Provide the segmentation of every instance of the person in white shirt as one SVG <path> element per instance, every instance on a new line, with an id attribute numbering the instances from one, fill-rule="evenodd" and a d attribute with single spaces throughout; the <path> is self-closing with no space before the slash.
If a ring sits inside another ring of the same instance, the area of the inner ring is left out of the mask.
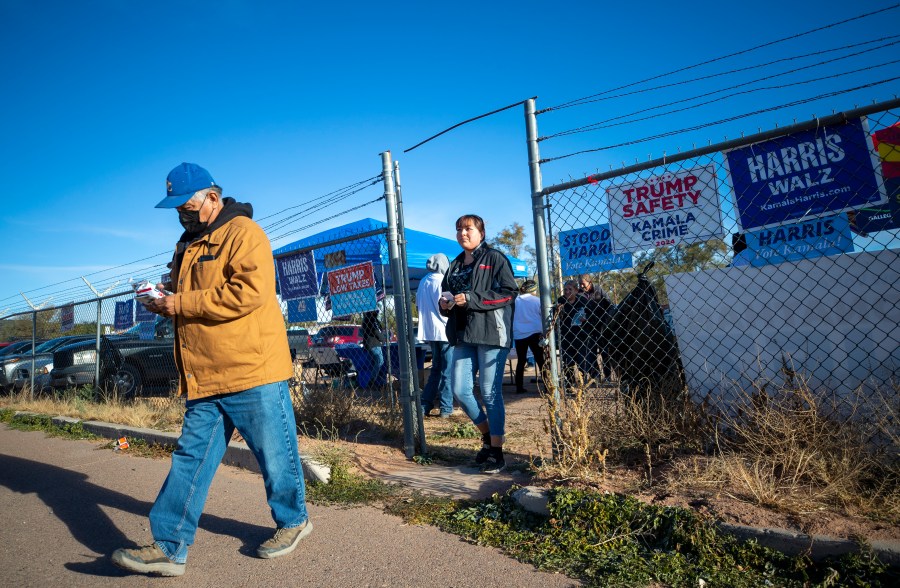
<path id="1" fill-rule="evenodd" d="M 430 374 L 421 396 L 422 409 L 426 417 L 438 404 L 441 418 L 449 418 L 453 410 L 453 397 L 450 381 L 450 373 L 452 348 L 449 343 L 446 334 L 447 317 L 441 315 L 438 303 L 441 293 L 441 285 L 445 274 L 449 267 L 449 260 L 442 252 L 429 257 L 425 267 L 430 273 L 420 281 L 416 294 L 416 303 L 419 315 L 418 328 L 418 341 L 430 343 L 432 351 L 432 361 Z"/>
<path id="2" fill-rule="evenodd" d="M 538 372 L 542 374 L 544 363 L 544 354 L 543 349 L 540 345 L 543 329 L 540 299 L 532 294 L 538 289 L 534 280 L 527 280 L 519 287 L 519 295 L 515 300 L 515 310 L 513 318 L 513 335 L 517 359 L 515 374 L 516 393 L 523 393 L 527 392 L 524 386 L 524 372 L 527 360 L 527 353 L 530 348 L 535 360 Z"/>

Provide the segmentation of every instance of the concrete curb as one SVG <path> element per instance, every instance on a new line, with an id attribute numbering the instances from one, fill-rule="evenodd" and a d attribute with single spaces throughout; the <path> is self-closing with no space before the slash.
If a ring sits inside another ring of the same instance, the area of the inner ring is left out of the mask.
<path id="1" fill-rule="evenodd" d="M 58 416 L 51 419 L 56 425 L 76 423 L 81 423 L 85 430 L 102 437 L 113 439 L 124 437 L 130 440 L 141 439 L 148 443 L 155 443 L 161 445 L 177 446 L 179 434 L 173 433 L 96 421 L 83 421 L 68 417 Z M 258 463 L 246 443 L 231 441 L 226 450 L 222 463 L 243 468 L 258 473 L 260 472 Z M 305 480 L 320 483 L 328 483 L 330 479 L 330 467 L 320 463 L 306 455 L 300 454 Z"/>
<path id="2" fill-rule="evenodd" d="M 774 528 L 761 528 L 721 522 L 717 522 L 717 528 L 744 541 L 755 539 L 759 544 L 790 555 L 798 555 L 807 554 L 812 560 L 817 561 L 830 556 L 836 556 L 859 551 L 859 544 L 851 540 L 818 535 L 808 535 L 784 529 Z M 529 486 L 521 488 L 513 493 L 513 497 L 521 507 L 531 512 L 545 516 L 549 515 L 549 495 L 547 489 Z M 900 566 L 900 542 L 875 540 L 868 542 L 877 558 L 884 564 L 892 566 Z"/>

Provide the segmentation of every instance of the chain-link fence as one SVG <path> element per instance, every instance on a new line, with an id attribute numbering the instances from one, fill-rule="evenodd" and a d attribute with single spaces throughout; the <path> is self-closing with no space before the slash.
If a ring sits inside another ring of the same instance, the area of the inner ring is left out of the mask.
<path id="1" fill-rule="evenodd" d="M 7 391 L 29 391 L 36 393 L 91 387 L 103 394 L 115 394 L 121 398 L 170 394 L 177 386 L 178 377 L 174 360 L 172 323 L 146 310 L 134 300 L 134 291 L 129 290 L 95 299 L 9 316 L 0 322 L 0 338 L 12 342 L 12 349 L 1 356 L 3 370 L 0 381 Z"/>
<path id="2" fill-rule="evenodd" d="M 397 281 L 392 277 L 386 228 L 364 222 L 329 234 L 325 239 L 309 238 L 281 248 L 275 252 L 291 350 L 295 366 L 294 390 L 301 422 L 309 427 L 351 435 L 378 428 L 399 433 L 402 427 L 401 383 L 402 357 L 410 352 L 401 342 L 400 329 L 406 329 L 407 320 L 400 316 L 393 293 Z M 415 374 L 423 368 L 429 348 L 415 345 Z"/>
<path id="3" fill-rule="evenodd" d="M 330 232 L 328 238 L 310 237 L 275 250 L 274 255 L 288 341 L 295 369 L 291 384 L 300 425 L 318 436 L 378 434 L 380 441 L 403 439 L 407 455 L 412 456 L 417 435 L 424 451 L 423 419 L 416 420 L 418 397 L 418 374 L 431 350 L 415 344 L 411 328 L 412 308 L 402 222 L 402 206 L 394 189 L 397 172 L 388 152 L 382 158 L 388 223 L 367 219 Z M 174 353 L 175 324 L 148 311 L 136 299 L 131 287 L 122 292 L 59 306 L 9 315 L 0 319 L 0 341 L 14 341 L 0 353 L 0 390 L 37 394 L 82 389 L 88 394 L 114 395 L 120 399 L 152 395 L 168 395 L 178 390 L 178 373 Z M 169 281 L 167 275 L 136 276 L 153 283 Z"/>
<path id="4" fill-rule="evenodd" d="M 544 189 L 549 260 L 544 272 L 552 290 L 552 316 L 558 354 L 560 390 L 580 387 L 612 402 L 624 393 L 703 406 L 707 415 L 733 415 L 781 397 L 798 410 L 809 406 L 831 418 L 874 419 L 896 413 L 900 376 L 900 135 L 898 104 L 890 103 L 729 142 Z M 896 433 L 897 422 L 887 426 Z"/>

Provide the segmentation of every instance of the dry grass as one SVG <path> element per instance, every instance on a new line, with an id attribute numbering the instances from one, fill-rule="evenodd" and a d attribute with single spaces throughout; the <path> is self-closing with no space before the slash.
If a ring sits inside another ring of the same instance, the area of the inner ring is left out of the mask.
<path id="1" fill-rule="evenodd" d="M 184 412 L 184 399 L 175 396 L 155 398 L 141 398 L 133 400 L 122 400 L 115 396 L 102 396 L 98 399 L 94 400 L 92 389 L 67 389 L 53 395 L 43 395 L 32 398 L 27 390 L 11 396 L 0 399 L 0 407 L 16 410 L 27 411 L 56 416 L 65 416 L 85 420 L 94 420 L 131 426 L 169 431 L 180 429 Z"/>
<path id="2" fill-rule="evenodd" d="M 291 393 L 298 425 L 306 434 L 316 438 L 334 439 L 339 438 L 349 439 L 358 436 L 364 432 L 377 430 L 387 438 L 397 438 L 402 436 L 402 414 L 390 390 L 375 393 L 349 388 L 299 383 L 292 386 Z"/>
<path id="3" fill-rule="evenodd" d="M 596 387 L 576 373 L 565 397 L 551 388 L 543 398 L 546 404 L 545 431 L 553 440 L 553 457 L 537 466 L 541 479 L 596 484 L 610 468 L 642 468 L 645 488 L 662 481 L 669 488 L 714 490 L 751 503 L 795 514 L 831 508 L 900 522 L 900 388 L 858 391 L 852 398 L 837 398 L 832 394 L 811 390 L 795 372 L 791 381 L 776 390 L 762 386 L 739 390 L 727 413 L 718 414 L 716 421 L 708 418 L 707 407 L 695 405 L 685 394 L 655 394 L 644 385 L 629 392 Z M 667 465 L 665 475 L 653 477 L 660 465 Z"/>
<path id="4" fill-rule="evenodd" d="M 801 377 L 794 385 L 772 390 L 761 387 L 740 391 L 733 412 L 721 415 L 720 428 L 724 434 L 719 444 L 721 450 L 711 467 L 724 472 L 728 489 L 740 497 L 761 505 L 799 512 L 827 506 L 866 511 L 878 510 L 893 502 L 893 518 L 899 514 L 900 446 L 898 439 L 900 403 L 896 388 L 889 394 L 883 391 L 873 394 L 858 389 L 852 398 L 837 398 L 832 394 L 812 391 Z"/>

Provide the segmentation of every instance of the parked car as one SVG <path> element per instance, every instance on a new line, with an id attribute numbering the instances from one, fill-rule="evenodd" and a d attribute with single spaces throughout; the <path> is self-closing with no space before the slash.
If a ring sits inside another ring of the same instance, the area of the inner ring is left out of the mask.
<path id="1" fill-rule="evenodd" d="M 44 342 L 34 348 L 34 357 L 30 350 L 26 353 L 21 353 L 10 356 L 0 356 L 0 390 L 11 390 L 15 381 L 16 371 L 23 368 L 27 370 L 26 375 L 29 380 L 32 361 L 33 356 L 36 363 L 48 357 L 52 358 L 53 352 L 59 348 L 69 344 L 95 338 L 93 335 L 76 335 L 58 337 Z"/>
<path id="2" fill-rule="evenodd" d="M 309 350 L 310 359 L 318 368 L 323 370 L 327 375 L 336 376 L 347 373 L 353 369 L 353 365 L 351 361 L 345 358 L 340 358 L 335 351 L 335 346 L 341 344 L 352 344 L 361 345 L 363 339 L 360 325 L 330 325 L 321 328 L 312 338 L 312 344 Z"/>
<path id="3" fill-rule="evenodd" d="M 30 352 L 32 345 L 31 339 L 12 342 L 7 346 L 0 350 L 0 358 L 4 358 L 19 354 Z M 43 338 L 36 341 L 39 344 L 44 342 Z"/>
<path id="4" fill-rule="evenodd" d="M 155 338 L 151 340 L 142 340 L 134 333 L 101 337 L 100 356 L 100 385 L 115 389 L 121 397 L 133 397 L 150 390 L 168 393 L 177 383 L 178 377 L 174 356 L 174 333 L 170 318 L 160 318 L 155 325 Z M 65 388 L 83 385 L 94 385 L 97 357 L 95 342 L 91 341 L 76 345 L 70 345 L 58 351 L 53 358 L 53 368 L 50 374 L 50 385 L 55 388 Z"/>

